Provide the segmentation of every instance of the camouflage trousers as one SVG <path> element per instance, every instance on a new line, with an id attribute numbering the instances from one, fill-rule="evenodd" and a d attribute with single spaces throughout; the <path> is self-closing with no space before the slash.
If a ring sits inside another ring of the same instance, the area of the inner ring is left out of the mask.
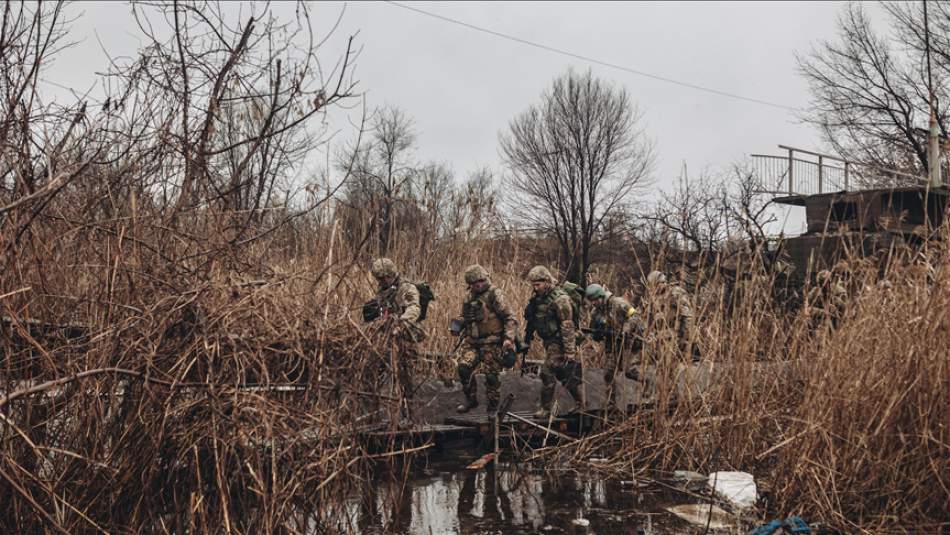
<path id="1" fill-rule="evenodd" d="M 541 367 L 540 374 L 542 382 L 541 397 L 540 401 L 541 407 L 550 410 L 553 402 L 557 382 L 561 383 L 570 394 L 577 404 L 581 404 L 581 397 L 580 386 L 582 378 L 582 369 L 579 361 L 571 359 L 564 355 L 558 342 L 554 341 L 545 341 L 543 345 L 545 353 L 545 361 Z"/>
<path id="2" fill-rule="evenodd" d="M 475 377 L 477 372 L 484 373 L 485 377 L 487 410 L 490 412 L 498 408 L 500 397 L 500 373 L 503 369 L 502 360 L 502 346 L 494 344 L 477 347 L 466 344 L 457 364 L 458 374 L 466 398 L 470 403 L 477 400 L 477 384 Z"/>
<path id="3" fill-rule="evenodd" d="M 415 389 L 412 374 L 412 368 L 418 357 L 418 348 L 416 343 L 408 340 L 402 340 L 392 344 L 389 353 L 389 361 L 387 366 L 392 372 L 392 393 L 391 418 L 395 421 L 402 417 L 411 419 L 413 400 Z"/>

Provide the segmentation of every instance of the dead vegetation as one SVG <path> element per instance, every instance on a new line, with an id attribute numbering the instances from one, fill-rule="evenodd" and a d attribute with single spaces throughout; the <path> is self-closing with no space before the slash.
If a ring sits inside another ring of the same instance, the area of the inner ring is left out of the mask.
<path id="1" fill-rule="evenodd" d="M 288 173 L 319 140 L 309 119 L 351 96 L 349 54 L 319 76 L 307 24 L 286 29 L 296 47 L 271 42 L 278 23 L 262 15 L 229 27 L 211 5 L 139 5 L 143 29 L 151 39 L 139 58 L 114 66 L 108 100 L 63 107 L 36 98 L 38 73 L 67 33 L 60 4 L 5 4 L 1 39 L 4 103 L 0 120 L 0 310 L 3 316 L 0 385 L 0 493 L 8 498 L 0 519 L 4 531 L 30 533 L 294 533 L 341 530 L 334 513 L 368 484 L 372 455 L 353 439 L 352 430 L 385 418 L 395 402 L 385 391 L 392 373 L 386 332 L 359 325 L 359 305 L 373 291 L 364 267 L 383 242 L 409 279 L 432 282 L 437 298 L 427 324 L 429 351 L 446 352 L 454 344 L 444 329 L 462 299 L 461 268 L 480 261 L 518 305 L 527 302 L 529 287 L 521 276 L 534 263 L 557 264 L 558 251 L 542 240 L 488 233 L 479 214 L 494 202 L 476 178 L 455 202 L 458 221 L 446 240 L 420 241 L 411 228 L 380 227 L 371 218 L 347 227 L 330 208 L 335 191 L 313 189 L 304 206 L 286 204 Z M 761 260 L 735 265 L 740 281 L 692 272 L 706 359 L 735 369 L 734 377 L 697 396 L 672 403 L 674 362 L 665 362 L 656 410 L 635 414 L 612 430 L 552 451 L 551 457 L 584 465 L 593 453 L 611 459 L 598 467 L 620 475 L 650 469 L 749 469 L 768 485 L 769 511 L 800 514 L 846 532 L 932 531 L 950 505 L 947 420 L 950 281 L 942 245 L 895 261 L 883 269 L 853 261 L 848 305 L 837 329 L 811 319 L 805 306 L 790 312 L 774 303 L 774 276 Z M 631 265 L 604 265 L 602 281 L 621 292 L 630 282 Z M 453 375 L 451 362 L 431 357 L 414 364 L 417 377 Z M 750 372 L 757 363 L 795 361 L 794 373 L 763 376 Z M 390 192 L 372 202 L 397 202 L 399 179 L 392 179 Z M 665 248 L 657 246 L 641 270 L 661 264 Z M 598 366 L 601 357 L 587 345 L 587 365 Z M 645 246 L 618 238 L 615 242 L 635 251 Z"/>

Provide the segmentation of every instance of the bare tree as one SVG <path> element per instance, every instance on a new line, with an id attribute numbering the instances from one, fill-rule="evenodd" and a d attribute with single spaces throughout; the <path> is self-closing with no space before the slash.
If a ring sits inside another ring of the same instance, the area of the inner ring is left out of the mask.
<path id="1" fill-rule="evenodd" d="M 451 238 L 466 241 L 485 235 L 491 231 L 492 226 L 499 222 L 497 191 L 494 186 L 494 177 L 492 171 L 486 167 L 477 170 L 463 183 L 456 187 L 453 193 L 446 217 L 446 235 Z"/>
<path id="2" fill-rule="evenodd" d="M 665 243 L 668 249 L 707 254 L 710 260 L 725 255 L 767 253 L 772 238 L 769 226 L 778 220 L 770 210 L 773 201 L 761 193 L 763 189 L 754 173 L 738 163 L 726 174 L 719 176 L 704 174 L 696 179 L 682 178 L 674 191 L 663 194 L 651 212 L 641 217 L 647 222 L 648 235 L 651 240 Z"/>
<path id="3" fill-rule="evenodd" d="M 556 236 L 560 250 L 560 267 L 572 281 L 584 281 L 590 263 L 591 247 L 603 219 L 626 202 L 631 194 L 647 180 L 655 161 L 653 146 L 640 127 L 642 115 L 625 90 L 616 88 L 587 72 L 583 74 L 570 70 L 555 80 L 549 89 L 542 94 L 541 103 L 533 106 L 510 122 L 508 132 L 500 136 L 501 152 L 511 172 L 510 183 L 515 218 Z"/>
<path id="4" fill-rule="evenodd" d="M 928 82 L 922 3 L 883 3 L 889 16 L 890 34 L 875 32 L 865 4 L 849 3 L 838 19 L 839 35 L 837 41 L 826 41 L 798 59 L 800 70 L 809 84 L 812 95 L 811 108 L 803 118 L 821 129 L 827 142 L 839 152 L 854 160 L 919 176 L 928 169 L 927 140 L 930 89 Z M 931 7 L 931 22 L 932 77 L 938 123 L 941 135 L 947 137 L 950 124 L 946 82 L 950 73 L 950 5 L 946 2 L 928 2 Z"/>
<path id="5" fill-rule="evenodd" d="M 406 210 L 415 209 L 414 203 L 404 202 L 412 197 L 412 182 L 417 172 L 417 166 L 413 154 L 416 136 L 411 118 L 401 109 L 391 106 L 375 109 L 371 119 L 367 140 L 358 140 L 348 147 L 338 159 L 338 166 L 348 173 L 344 190 L 344 202 L 348 229 L 362 233 L 373 233 L 379 253 L 388 253 Z"/>

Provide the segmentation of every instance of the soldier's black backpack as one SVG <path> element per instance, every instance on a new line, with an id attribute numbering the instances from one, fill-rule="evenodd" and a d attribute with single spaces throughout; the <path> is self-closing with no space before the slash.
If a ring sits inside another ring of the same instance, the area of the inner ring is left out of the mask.
<path id="1" fill-rule="evenodd" d="M 428 283 L 424 281 L 414 283 L 419 293 L 420 299 L 420 315 L 418 319 L 420 322 L 426 319 L 428 307 L 431 301 L 435 300 L 435 296 L 431 288 Z"/>

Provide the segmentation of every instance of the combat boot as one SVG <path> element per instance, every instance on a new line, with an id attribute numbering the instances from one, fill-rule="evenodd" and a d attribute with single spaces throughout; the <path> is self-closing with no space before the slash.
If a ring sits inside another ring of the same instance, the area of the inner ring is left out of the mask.
<path id="1" fill-rule="evenodd" d="M 463 414 L 467 413 L 478 406 L 478 401 L 475 399 L 468 399 L 461 404 L 457 406 L 456 410 L 458 414 Z"/>

